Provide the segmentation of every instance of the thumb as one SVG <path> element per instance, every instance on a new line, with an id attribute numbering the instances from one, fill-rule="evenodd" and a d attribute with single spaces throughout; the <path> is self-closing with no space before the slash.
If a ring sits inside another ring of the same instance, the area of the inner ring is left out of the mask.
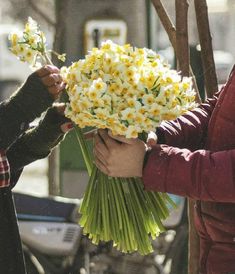
<path id="1" fill-rule="evenodd" d="M 86 140 L 90 140 L 94 138 L 97 133 L 97 129 L 92 129 L 94 130 L 91 130 L 87 132 L 86 132 L 83 134 Z"/>
<path id="2" fill-rule="evenodd" d="M 157 136 L 155 132 L 151 131 L 151 133 L 150 131 L 147 138 L 147 142 L 146 143 L 148 147 L 152 147 L 157 144 Z"/>

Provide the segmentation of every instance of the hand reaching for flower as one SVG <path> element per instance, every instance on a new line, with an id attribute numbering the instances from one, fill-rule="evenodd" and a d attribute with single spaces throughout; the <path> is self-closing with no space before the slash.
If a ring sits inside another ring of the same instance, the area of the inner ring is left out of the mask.
<path id="1" fill-rule="evenodd" d="M 59 96 L 62 90 L 64 89 L 65 85 L 63 82 L 62 78 L 60 75 L 60 70 L 55 66 L 49 65 L 47 65 L 39 69 L 35 72 L 40 78 L 42 82 L 54 99 L 57 99 Z"/>
<path id="2" fill-rule="evenodd" d="M 98 168 L 104 173 L 110 176 L 115 177 L 142 177 L 142 173 L 144 157 L 146 152 L 146 146 L 144 142 L 137 138 L 133 139 L 128 139 L 124 137 L 120 136 L 114 136 L 109 132 L 105 130 L 99 130 L 95 137 L 95 145 L 94 149 L 95 163 Z"/>

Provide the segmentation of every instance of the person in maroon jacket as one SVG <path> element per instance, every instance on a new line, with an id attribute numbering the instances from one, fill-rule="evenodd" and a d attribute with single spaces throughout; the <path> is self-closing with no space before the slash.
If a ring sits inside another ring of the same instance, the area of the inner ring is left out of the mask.
<path id="1" fill-rule="evenodd" d="M 233 69 L 226 84 L 213 98 L 208 100 L 197 108 L 188 112 L 174 121 L 163 122 L 156 132 L 158 139 L 158 144 L 153 145 L 151 150 L 146 151 L 146 145 L 138 139 L 133 140 L 113 136 L 104 130 L 100 130 L 95 136 L 94 156 L 97 167 L 107 175 L 117 177 L 129 177 L 138 176 L 143 178 L 143 182 L 146 190 L 165 192 L 192 198 L 196 200 L 195 211 L 195 224 L 200 240 L 200 274 L 235 274 L 235 268 L 235 70 Z"/>

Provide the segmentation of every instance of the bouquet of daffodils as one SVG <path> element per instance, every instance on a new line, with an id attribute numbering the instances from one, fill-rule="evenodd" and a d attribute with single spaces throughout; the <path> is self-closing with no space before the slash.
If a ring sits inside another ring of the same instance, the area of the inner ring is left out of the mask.
<path id="1" fill-rule="evenodd" d="M 65 54 L 59 54 L 51 50 L 48 50 L 46 46 L 46 38 L 44 32 L 40 31 L 40 27 L 36 21 L 29 17 L 27 23 L 26 23 L 23 31 L 17 31 L 19 30 L 14 31 L 9 34 L 9 39 L 11 43 L 11 47 L 10 49 L 21 61 L 29 63 L 32 69 L 38 68 L 45 64 L 52 64 L 51 59 L 50 61 L 49 54 L 51 53 L 55 54 L 60 61 L 65 61 Z"/>
<path id="2" fill-rule="evenodd" d="M 176 71 L 171 69 L 165 61 L 156 53 L 148 49 L 133 48 L 129 45 L 121 46 L 115 44 L 110 41 L 103 43 L 100 49 L 94 48 L 84 59 L 74 63 L 70 67 L 62 69 L 62 75 L 67 85 L 67 91 L 69 99 L 66 110 L 66 116 L 78 125 L 77 132 L 78 138 L 90 178 L 80 210 L 81 214 L 80 224 L 93 243 L 97 244 L 101 241 L 113 241 L 113 245 L 119 250 L 126 252 L 136 251 L 144 255 L 152 251 L 151 238 L 155 238 L 164 228 L 161 222 L 169 215 L 169 205 L 173 204 L 167 194 L 145 191 L 140 178 L 110 178 L 98 170 L 92 163 L 92 156 L 84 139 L 81 129 L 86 127 L 105 128 L 111 130 L 113 136 L 117 134 L 130 138 L 141 138 L 145 141 L 145 137 L 150 131 L 154 131 L 161 121 L 173 119 L 190 109 L 195 107 L 194 96 L 195 96 L 190 78 L 182 78 Z M 46 46 L 46 39 L 38 24 L 30 17 L 23 31 L 10 33 L 9 37 L 11 44 L 11 50 L 21 61 L 28 62 L 34 68 L 46 63 L 51 63 Z M 60 55 L 54 52 L 60 60 L 65 61 L 65 54 Z"/>
<path id="3" fill-rule="evenodd" d="M 191 78 L 182 78 L 176 71 L 171 69 L 161 56 L 149 49 L 135 48 L 129 45 L 120 46 L 110 41 L 103 43 L 100 49 L 94 47 L 84 59 L 74 63 L 69 68 L 64 68 L 62 73 L 67 85 L 67 91 L 69 98 L 65 115 L 81 128 L 90 127 L 109 129 L 113 135 L 121 135 L 127 138 L 144 138 L 149 131 L 154 131 L 161 121 L 173 119 L 190 109 L 195 107 L 195 94 L 192 88 Z M 168 205 L 172 203 L 167 194 L 145 191 L 140 178 L 111 178 L 103 174 L 92 164 L 92 159 L 86 143 L 83 138 L 81 130 L 77 129 L 78 137 L 90 177 L 89 183 L 80 209 L 82 215 L 80 223 L 84 230 L 95 245 L 101 241 L 113 241 L 113 245 L 123 252 L 131 252 L 136 251 L 144 255 L 152 251 L 151 238 L 155 238 L 163 229 L 162 221 L 168 216 Z"/>

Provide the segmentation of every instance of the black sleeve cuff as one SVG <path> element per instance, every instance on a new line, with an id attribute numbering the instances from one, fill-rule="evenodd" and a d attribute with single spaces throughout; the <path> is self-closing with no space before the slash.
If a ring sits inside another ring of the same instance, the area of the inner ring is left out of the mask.
<path id="1" fill-rule="evenodd" d="M 50 107 L 46 113 L 44 119 L 42 119 L 37 127 L 30 129 L 22 136 L 11 146 L 7 152 L 7 155 L 11 170 L 15 171 L 20 169 L 32 162 L 36 160 L 44 158 L 48 156 L 52 148 L 56 146 L 63 138 L 64 134 L 61 130 L 60 126 L 69 120 L 59 113 L 57 111 L 55 107 Z"/>

